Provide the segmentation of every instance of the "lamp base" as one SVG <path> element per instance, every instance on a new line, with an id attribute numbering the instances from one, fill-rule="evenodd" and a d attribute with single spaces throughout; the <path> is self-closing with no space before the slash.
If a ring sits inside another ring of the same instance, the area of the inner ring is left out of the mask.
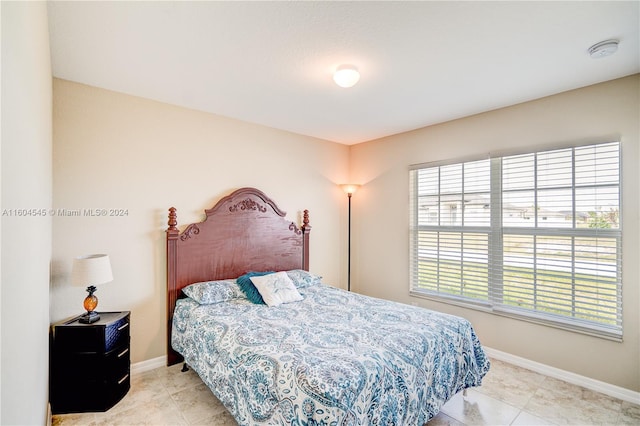
<path id="1" fill-rule="evenodd" d="M 90 311 L 81 316 L 78 321 L 81 323 L 86 324 L 90 324 L 95 322 L 99 320 L 100 318 L 99 314 L 93 311 Z"/>

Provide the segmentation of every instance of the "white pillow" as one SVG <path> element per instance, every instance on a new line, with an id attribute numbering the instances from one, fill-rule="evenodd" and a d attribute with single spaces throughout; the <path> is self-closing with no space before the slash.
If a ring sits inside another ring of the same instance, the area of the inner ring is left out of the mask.
<path id="1" fill-rule="evenodd" d="M 260 276 L 249 277 L 268 306 L 277 306 L 284 303 L 287 303 L 304 300 L 298 291 L 286 272 L 282 271 L 271 274 Z"/>

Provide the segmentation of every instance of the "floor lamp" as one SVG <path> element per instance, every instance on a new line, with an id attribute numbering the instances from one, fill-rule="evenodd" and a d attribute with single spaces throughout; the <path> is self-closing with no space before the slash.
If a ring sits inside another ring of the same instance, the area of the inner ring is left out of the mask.
<path id="1" fill-rule="evenodd" d="M 350 291 L 351 272 L 351 197 L 356 191 L 360 186 L 356 184 L 345 184 L 341 186 L 344 191 L 348 196 L 348 287 L 348 291 Z"/>

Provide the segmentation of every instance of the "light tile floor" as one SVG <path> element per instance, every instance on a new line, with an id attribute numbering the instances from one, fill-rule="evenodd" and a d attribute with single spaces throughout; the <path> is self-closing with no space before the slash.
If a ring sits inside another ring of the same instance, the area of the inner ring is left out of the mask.
<path id="1" fill-rule="evenodd" d="M 492 366 L 481 387 L 469 390 L 465 398 L 460 393 L 450 400 L 436 417 L 429 422 L 428 426 L 506 425 L 640 425 L 640 406 L 613 398 L 497 360 L 492 360 Z M 167 368 L 163 367 L 132 376 L 130 392 L 116 406 L 104 413 L 65 414 L 53 416 L 53 426 L 82 425 L 200 425 L 224 426 L 237 424 L 193 370 L 181 373 L 181 364 Z"/>

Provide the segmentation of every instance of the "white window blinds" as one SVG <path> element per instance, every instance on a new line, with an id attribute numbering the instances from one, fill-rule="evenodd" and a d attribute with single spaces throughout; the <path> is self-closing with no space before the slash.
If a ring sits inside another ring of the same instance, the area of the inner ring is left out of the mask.
<path id="1" fill-rule="evenodd" d="M 620 156 L 619 142 L 614 142 L 450 164 L 417 166 L 411 169 L 411 293 L 481 306 L 500 313 L 619 339 L 622 333 L 621 292 Z"/>

